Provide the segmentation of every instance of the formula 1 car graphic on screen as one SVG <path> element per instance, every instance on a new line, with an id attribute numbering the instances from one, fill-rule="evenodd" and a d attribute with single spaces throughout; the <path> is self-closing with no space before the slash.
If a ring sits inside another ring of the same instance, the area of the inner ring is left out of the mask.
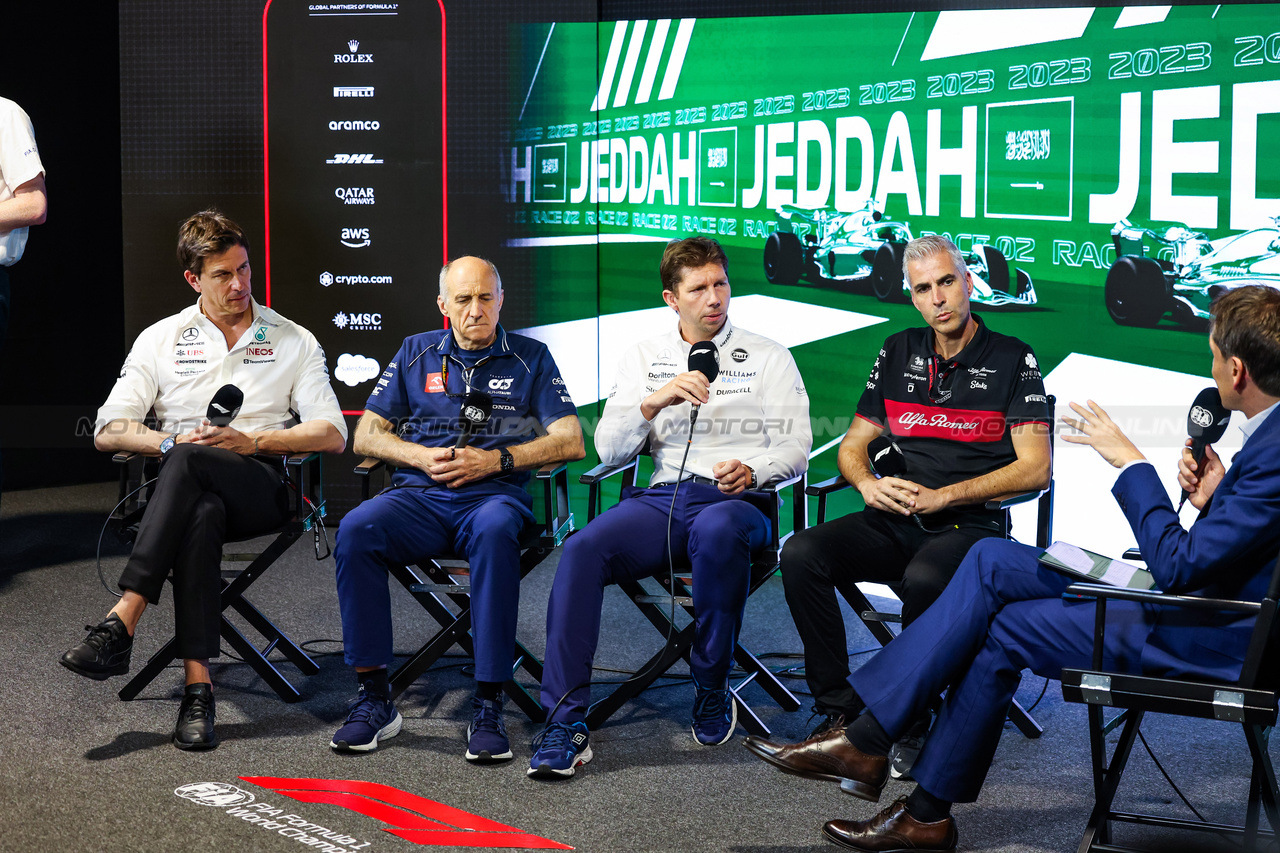
<path id="1" fill-rule="evenodd" d="M 1113 321 L 1122 325 L 1153 327 L 1168 313 L 1176 322 L 1191 325 L 1210 320 L 1209 305 L 1221 292 L 1247 284 L 1261 284 L 1280 289 L 1280 216 L 1275 216 L 1271 225 L 1212 240 L 1178 223 L 1165 223 L 1157 228 L 1142 227 L 1122 218 L 1111 231 L 1118 258 L 1109 269 L 1104 288 L 1105 305 Z"/>
<path id="2" fill-rule="evenodd" d="M 872 199 L 861 209 L 847 213 L 826 208 L 808 209 L 785 204 L 777 208 L 777 229 L 766 240 L 763 255 L 765 275 L 770 284 L 795 285 L 803 276 L 819 284 L 823 279 L 841 281 L 869 279 L 874 295 L 883 302 L 906 302 L 911 298 L 902 271 L 903 248 L 914 237 L 907 223 L 887 219 Z M 974 278 L 973 302 L 980 305 L 1035 305 L 1037 295 L 1027 272 L 1016 268 L 1013 278 L 1005 256 L 993 246 L 977 244 L 963 256 Z"/>

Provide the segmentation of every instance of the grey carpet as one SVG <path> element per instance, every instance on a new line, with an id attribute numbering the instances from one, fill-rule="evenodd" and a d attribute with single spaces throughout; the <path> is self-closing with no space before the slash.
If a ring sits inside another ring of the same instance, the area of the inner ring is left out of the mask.
<path id="1" fill-rule="evenodd" d="M 0 851 L 95 851 L 242 850 L 291 851 L 319 848 L 173 793 L 186 784 L 213 782 L 237 786 L 253 795 L 255 804 L 355 839 L 340 848 L 406 852 L 420 847 L 382 831 L 386 824 L 335 805 L 295 801 L 238 778 L 248 776 L 361 780 L 380 783 L 587 851 L 734 851 L 738 853 L 826 850 L 819 828 L 830 817 L 868 817 L 875 808 L 841 793 L 835 785 L 785 776 L 748 755 L 737 738 L 718 749 L 698 746 L 687 729 L 693 690 L 677 678 L 649 691 L 591 736 L 596 759 L 570 782 L 547 784 L 524 777 L 535 727 L 509 705 L 506 718 L 517 758 L 504 766 L 472 767 L 461 758 L 471 682 L 465 658 L 454 656 L 436 666 L 400 699 L 404 732 L 372 755 L 334 756 L 327 745 L 353 692 L 353 676 L 342 662 L 332 560 L 316 562 L 305 539 L 264 576 L 249 596 L 297 640 L 318 640 L 320 674 L 302 679 L 288 663 L 281 668 L 303 691 L 303 701 L 285 705 L 244 665 L 224 657 L 214 668 L 221 747 L 209 753 L 182 754 L 168 743 L 178 704 L 181 671 L 171 667 L 132 703 L 117 699 L 121 677 L 100 684 L 76 676 L 57 665 L 57 655 L 84 636 L 80 626 L 101 619 L 113 601 L 97 580 L 93 559 L 101 522 L 113 502 L 113 484 L 5 493 L 0 518 L 0 816 Z M 1065 704 L 1054 681 L 1032 713 L 1047 729 L 1040 740 L 1027 740 L 1009 725 L 979 802 L 956 807 L 962 850 L 1074 851 L 1091 806 L 1084 709 Z M 1167 770 L 1207 818 L 1232 822 L 1242 819 L 1248 781 L 1245 745 L 1237 727 L 1153 718 L 1143 729 Z M 604 669 L 632 670 L 656 650 L 662 639 L 616 590 L 609 591 L 597 664 Z M 749 601 L 743 640 L 756 653 L 797 653 L 799 644 L 776 578 Z M 1134 808 L 1191 818 L 1138 745 L 1121 802 Z M 523 584 L 520 634 L 535 652 L 542 651 L 545 604 L 556 561 L 554 555 Z M 411 652 L 433 632 L 425 613 L 393 582 L 397 651 Z M 172 632 L 168 601 L 145 614 L 134 653 L 134 671 Z M 808 712 L 783 714 L 753 685 L 746 690 L 779 738 L 795 739 L 807 732 Z M 1159 830 L 1125 829 L 1119 837 L 1163 853 L 1210 848 Z M 108 536 L 103 562 L 110 583 L 117 577 L 126 550 Z M 1035 701 L 1045 682 L 1029 676 L 1018 693 L 1025 706 Z M 851 649 L 872 647 L 868 633 L 850 628 Z M 909 792 L 908 784 L 890 783 L 882 803 Z M 797 658 L 775 657 L 778 667 L 800 665 Z"/>

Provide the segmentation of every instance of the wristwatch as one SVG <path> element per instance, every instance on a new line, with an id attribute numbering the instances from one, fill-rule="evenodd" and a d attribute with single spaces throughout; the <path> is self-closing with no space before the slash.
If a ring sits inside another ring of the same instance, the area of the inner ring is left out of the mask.
<path id="1" fill-rule="evenodd" d="M 515 469 L 515 464 L 513 456 L 507 448 L 500 449 L 500 467 L 503 474 L 512 473 Z"/>
<path id="2" fill-rule="evenodd" d="M 754 469 L 749 469 L 751 472 L 750 483 L 748 489 L 753 490 L 757 489 L 758 486 L 757 475 Z"/>
<path id="3" fill-rule="evenodd" d="M 166 455 L 175 446 L 178 433 L 177 432 L 165 438 L 161 443 L 159 447 L 162 456 Z"/>

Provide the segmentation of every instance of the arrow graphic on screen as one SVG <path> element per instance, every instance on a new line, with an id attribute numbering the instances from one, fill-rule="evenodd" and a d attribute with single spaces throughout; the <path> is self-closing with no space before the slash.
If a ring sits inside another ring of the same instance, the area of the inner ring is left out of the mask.
<path id="1" fill-rule="evenodd" d="M 1044 189 L 1044 185 L 1038 182 L 1032 183 L 1012 183 L 1009 185 L 1013 188 L 1032 188 L 1038 190 Z"/>

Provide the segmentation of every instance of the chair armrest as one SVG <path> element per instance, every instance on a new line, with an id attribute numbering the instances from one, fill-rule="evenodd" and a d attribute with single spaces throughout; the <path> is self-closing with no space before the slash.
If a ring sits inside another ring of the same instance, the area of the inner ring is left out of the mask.
<path id="1" fill-rule="evenodd" d="M 1122 559 L 1143 560 L 1140 548 L 1135 547 L 1126 550 L 1122 555 Z"/>
<path id="2" fill-rule="evenodd" d="M 286 465 L 294 467 L 300 467 L 306 463 L 320 458 L 320 451 L 311 451 L 309 452 L 301 452 L 288 455 L 286 459 Z"/>
<path id="3" fill-rule="evenodd" d="M 1042 490 L 1014 493 L 990 499 L 984 505 L 986 510 L 1003 510 L 1016 505 L 1036 500 L 1046 493 L 1047 489 Z"/>
<path id="4" fill-rule="evenodd" d="M 1140 590 L 1103 584 L 1085 583 L 1073 583 L 1067 589 L 1065 593 L 1089 598 L 1125 600 L 1167 606 L 1176 606 L 1194 609 L 1248 613 L 1258 613 L 1262 605 L 1258 602 L 1207 598 L 1195 596 L 1174 595 L 1152 590 Z"/>
<path id="5" fill-rule="evenodd" d="M 808 485 L 804 493 L 809 496 L 823 496 L 848 488 L 852 488 L 852 484 L 845 480 L 843 476 L 837 474 L 837 476 L 820 482 Z"/>
<path id="6" fill-rule="evenodd" d="M 638 462 L 638 456 L 619 466 L 609 466 L 603 463 L 594 467 L 580 476 L 579 482 L 588 485 L 593 485 L 603 480 L 621 473 L 627 470 L 635 468 Z"/>
<path id="7" fill-rule="evenodd" d="M 140 455 L 140 454 L 130 451 L 118 451 L 112 455 L 113 462 L 119 464 L 126 464 L 132 459 Z"/>
<path id="8" fill-rule="evenodd" d="M 776 482 L 762 485 L 748 491 L 770 494 L 777 493 L 802 481 L 805 475 L 801 474 Z"/>
<path id="9" fill-rule="evenodd" d="M 372 457 L 365 457 L 354 469 L 355 474 L 363 477 L 367 477 L 372 473 L 386 466 L 388 464 L 383 460 Z"/>
<path id="10" fill-rule="evenodd" d="M 535 471 L 534 475 L 536 479 L 545 480 L 554 478 L 558 474 L 562 472 L 567 472 L 568 462 L 560 462 L 558 463 L 549 463 L 542 466 Z"/>

